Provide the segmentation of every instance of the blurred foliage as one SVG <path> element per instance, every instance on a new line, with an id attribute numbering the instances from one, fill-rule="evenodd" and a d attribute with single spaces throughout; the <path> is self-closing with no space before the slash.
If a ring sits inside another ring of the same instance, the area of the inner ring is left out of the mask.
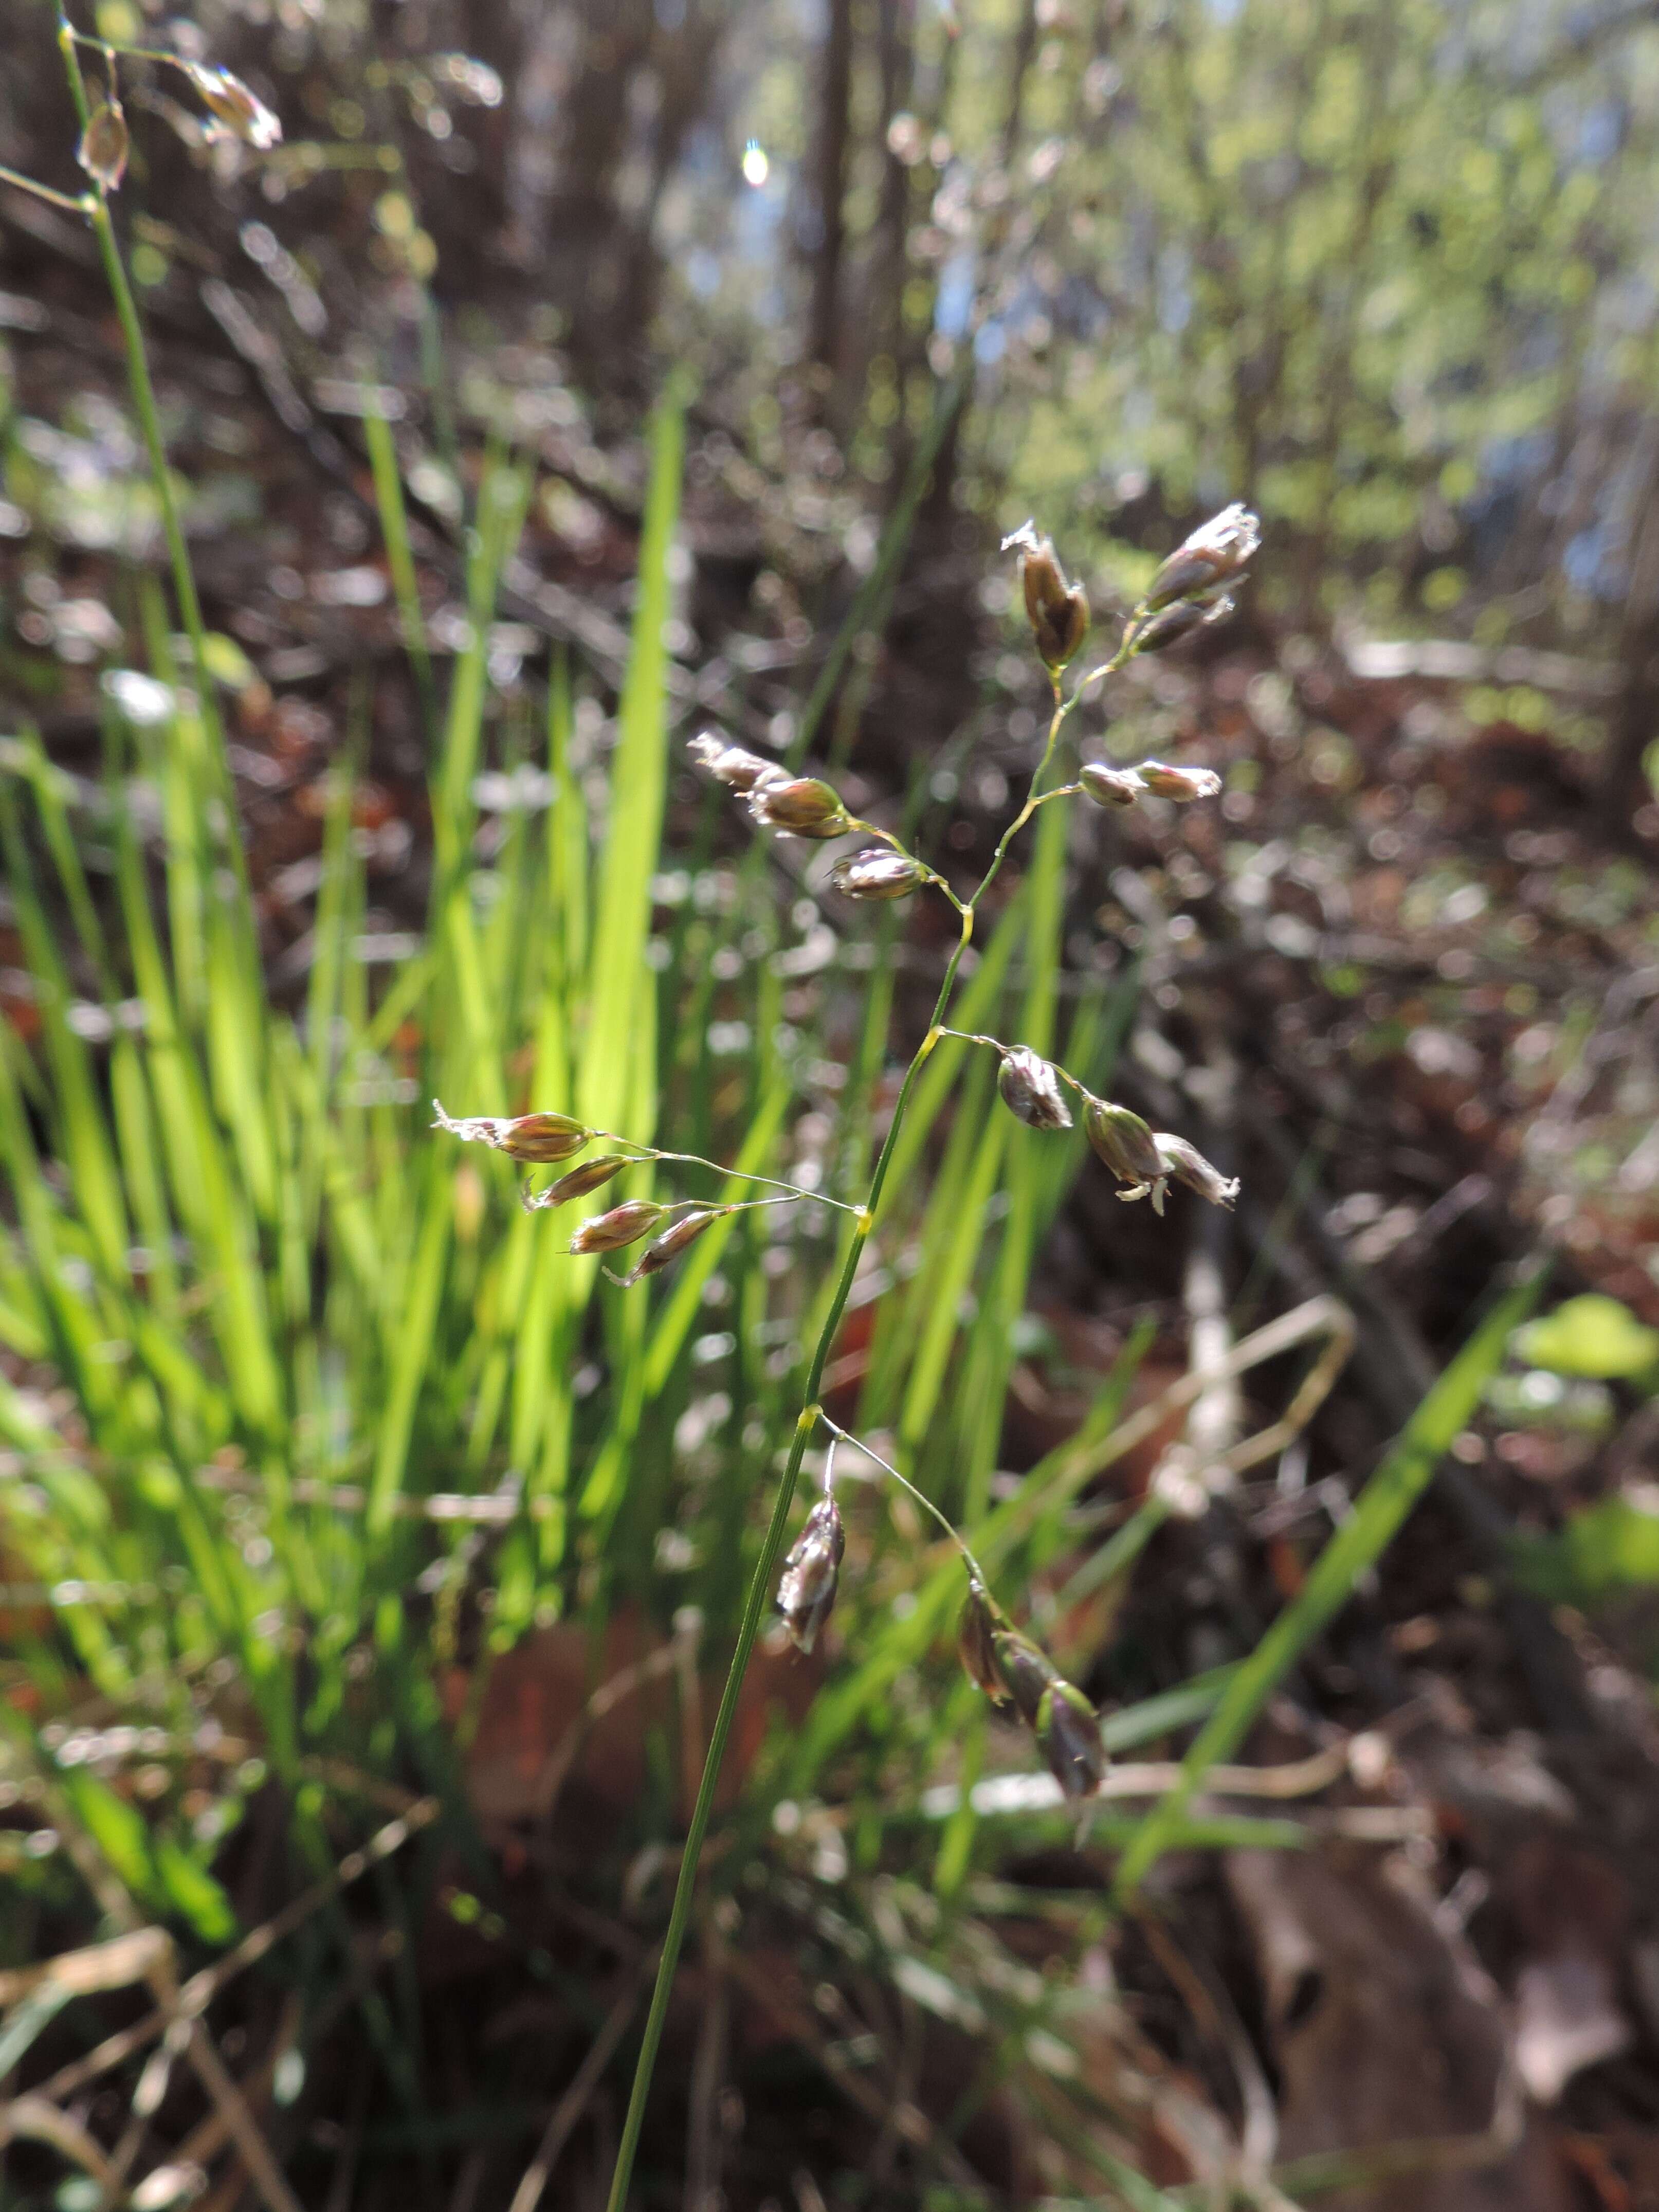
<path id="1" fill-rule="evenodd" d="M 1659 1386 L 1659 1330 L 1641 1323 L 1622 1303 L 1601 1294 L 1586 1293 L 1565 1301 L 1547 1316 L 1528 1325 L 1517 1334 L 1516 1349 L 1528 1361 L 1557 1375 Z"/>
<path id="2" fill-rule="evenodd" d="M 1659 317 L 1649 223 L 1659 118 L 1659 36 L 1637 11 L 1549 0 L 981 0 L 969 9 L 831 0 L 820 21 L 775 1 L 515 11 L 480 0 L 429 0 L 387 22 L 342 0 L 267 14 L 217 1 L 164 23 L 161 0 L 114 0 L 98 23 L 242 67 L 287 119 L 288 141 L 269 159 L 191 137 L 167 84 L 134 64 L 137 273 L 156 307 L 184 307 L 207 258 L 279 313 L 280 349 L 313 374 L 374 353 L 420 362 L 439 454 L 453 437 L 433 319 L 476 305 L 569 356 L 598 398 L 644 389 L 653 356 L 693 362 L 763 471 L 787 459 L 832 495 L 842 471 L 885 504 L 963 348 L 974 356 L 969 416 L 944 453 L 936 497 L 1013 521 L 1036 507 L 1127 593 L 1149 531 L 1240 494 L 1260 504 L 1284 548 L 1269 599 L 1316 626 L 1357 601 L 1372 623 L 1543 640 L 1607 632 L 1659 602 L 1656 552 L 1644 532 L 1655 444 L 1650 415 Z M 0 100 L 21 165 L 57 179 L 68 156 L 25 64 Z M 212 171 L 223 204 L 210 211 L 188 192 L 191 166 Z"/>

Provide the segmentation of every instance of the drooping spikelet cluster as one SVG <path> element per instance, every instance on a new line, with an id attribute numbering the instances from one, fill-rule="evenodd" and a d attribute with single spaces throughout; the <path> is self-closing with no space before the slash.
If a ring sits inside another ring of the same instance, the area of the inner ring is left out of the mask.
<path id="1" fill-rule="evenodd" d="M 605 1212 L 582 1220 L 572 1233 L 568 1250 L 578 1256 L 619 1251 L 648 1236 L 653 1239 L 621 1284 L 627 1288 L 666 1267 L 716 1221 L 758 1201 L 744 1200 L 709 1206 L 684 1200 L 668 1204 L 642 1198 L 626 1200 Z M 434 1100 L 434 1126 L 463 1142 L 480 1142 L 522 1164 L 555 1164 L 570 1158 L 603 1133 L 562 1113 L 533 1113 L 514 1117 L 453 1118 Z M 653 1148 L 640 1146 L 629 1152 L 597 1155 L 538 1193 L 526 1192 L 522 1201 L 527 1212 L 550 1210 L 597 1190 L 628 1168 L 664 1157 Z"/>
<path id="2" fill-rule="evenodd" d="M 898 1471 L 861 1444 L 864 1455 L 906 1491 L 936 1520 L 961 1553 L 968 1571 L 968 1594 L 958 1631 L 958 1649 L 966 1673 L 999 1710 L 1016 1716 L 1030 1731 L 1066 1799 L 1080 1800 L 1097 1791 L 1108 1767 L 1097 1713 L 1085 1694 L 1064 1677 L 1040 1646 L 1013 1627 L 988 1591 L 978 1565 L 947 1519 Z M 832 1489 L 836 1445 L 832 1442 L 826 1462 L 823 1492 L 810 1510 L 799 1536 L 785 1559 L 775 1604 L 791 1640 L 802 1653 L 810 1653 L 834 1605 L 845 1547 L 844 1525 Z"/>
<path id="3" fill-rule="evenodd" d="M 1015 1712 L 1033 1735 L 1046 1764 L 1068 1800 L 1086 1797 L 1097 1790 L 1108 1766 L 1096 1710 L 1086 1696 L 1064 1677 L 1036 1644 L 1011 1626 L 975 1571 L 969 1570 L 968 1596 L 959 1626 L 958 1649 L 966 1674 L 1000 1710 Z"/>

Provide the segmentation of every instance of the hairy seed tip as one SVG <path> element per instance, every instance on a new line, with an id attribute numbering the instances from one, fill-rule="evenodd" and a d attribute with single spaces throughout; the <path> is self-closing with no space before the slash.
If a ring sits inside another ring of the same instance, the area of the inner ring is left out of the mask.
<path id="1" fill-rule="evenodd" d="M 799 836 L 826 840 L 842 835 L 852 824 L 837 793 L 826 783 L 817 778 L 788 778 L 758 784 L 749 793 L 749 807 L 755 820 L 765 826 Z"/>
<path id="2" fill-rule="evenodd" d="M 76 156 L 78 163 L 102 191 L 107 193 L 119 188 L 131 150 L 128 129 L 118 101 L 101 103 L 92 111 L 80 139 Z"/>
<path id="3" fill-rule="evenodd" d="M 591 1140 L 594 1132 L 569 1116 L 548 1112 L 514 1117 L 488 1117 L 452 1118 L 434 1098 L 433 1127 L 441 1129 L 465 1142 L 482 1142 L 524 1164 L 552 1164 L 569 1158 Z"/>
<path id="4" fill-rule="evenodd" d="M 837 860 L 830 870 L 830 881 L 842 895 L 858 900 L 892 901 L 908 896 L 927 880 L 927 870 L 909 854 L 880 848 L 871 848 Z"/>
<path id="5" fill-rule="evenodd" d="M 635 1161 L 629 1155 L 602 1155 L 585 1162 L 538 1193 L 525 1192 L 522 1200 L 526 1211 L 552 1210 L 600 1188 Z"/>
<path id="6" fill-rule="evenodd" d="M 648 1246 L 633 1268 L 620 1280 L 622 1288 L 630 1287 L 641 1279 L 660 1272 L 717 1221 L 736 1210 L 732 1206 L 696 1207 L 684 1213 Z"/>
<path id="7" fill-rule="evenodd" d="M 1028 1047 L 1019 1047 L 1004 1054 L 998 1074 L 998 1089 L 1004 1103 L 1021 1122 L 1030 1127 L 1045 1130 L 1065 1130 L 1073 1127 L 1073 1116 L 1062 1092 L 1055 1068 Z"/>
<path id="8" fill-rule="evenodd" d="M 1126 808 L 1135 805 L 1145 794 L 1146 787 L 1135 770 L 1117 769 L 1103 763 L 1086 763 L 1079 770 L 1079 781 L 1085 795 L 1099 805 Z"/>
<path id="9" fill-rule="evenodd" d="M 690 741 L 688 750 L 696 763 L 715 781 L 740 795 L 747 795 L 763 782 L 788 781 L 786 771 L 759 756 L 729 743 L 714 732 L 704 732 Z"/>
<path id="10" fill-rule="evenodd" d="M 1040 658 L 1053 673 L 1063 669 L 1081 648 L 1090 627 L 1091 611 L 1084 586 L 1068 582 L 1050 538 L 1038 534 L 1030 520 L 1003 541 L 1003 550 L 1018 550 L 1021 580 L 1027 616 Z"/>
<path id="11" fill-rule="evenodd" d="M 1231 1208 L 1235 1203 L 1241 1186 L 1238 1178 L 1225 1178 L 1188 1139 L 1168 1133 L 1155 1133 L 1153 1140 L 1166 1175 L 1184 1185 L 1211 1203 Z"/>
<path id="12" fill-rule="evenodd" d="M 1147 792 L 1181 803 L 1218 797 L 1223 787 L 1221 776 L 1213 770 L 1148 760 L 1139 764 L 1135 772 Z"/>
<path id="13" fill-rule="evenodd" d="M 568 1250 L 574 1255 L 589 1255 L 617 1250 L 653 1232 L 667 1216 L 668 1208 L 656 1202 L 641 1200 L 627 1200 L 605 1213 L 583 1220 L 573 1233 Z"/>
<path id="14" fill-rule="evenodd" d="M 1181 599 L 1203 594 L 1241 574 L 1260 546 L 1261 532 L 1259 518 L 1241 502 L 1234 502 L 1194 531 L 1160 565 L 1141 604 L 1141 611 L 1152 613 Z"/>
<path id="15" fill-rule="evenodd" d="M 184 61 L 179 64 L 203 101 L 225 131 L 259 150 L 269 150 L 282 142 L 283 130 L 280 120 L 241 80 L 224 68 L 193 61 Z"/>
<path id="16" fill-rule="evenodd" d="M 967 1596 L 958 1626 L 958 1652 L 967 1677 L 1000 1709 L 1006 1709 L 1012 1702 L 1011 1692 L 999 1668 L 994 1639 L 1000 1620 L 981 1583 L 970 1573 Z"/>
<path id="17" fill-rule="evenodd" d="M 1103 1162 L 1121 1182 L 1138 1186 L 1149 1185 L 1167 1173 L 1148 1124 L 1128 1108 L 1091 1097 L 1085 1107 L 1085 1125 L 1089 1143 Z"/>
<path id="18" fill-rule="evenodd" d="M 833 1606 L 844 1548 L 844 1531 L 839 1510 L 832 1496 L 823 1497 L 812 1506 L 799 1539 L 786 1557 L 775 1602 L 792 1641 L 804 1653 L 810 1652 Z"/>

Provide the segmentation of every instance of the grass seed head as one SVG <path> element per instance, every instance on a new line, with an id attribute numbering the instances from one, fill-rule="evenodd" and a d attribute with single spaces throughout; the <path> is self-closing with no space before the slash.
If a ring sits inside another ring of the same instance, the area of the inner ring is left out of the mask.
<path id="1" fill-rule="evenodd" d="M 908 896 L 927 880 L 927 870 L 910 855 L 883 848 L 870 848 L 836 861 L 830 871 L 830 881 L 836 889 L 853 899 L 892 901 Z"/>
<path id="2" fill-rule="evenodd" d="M 1047 1655 L 1029 1638 L 1003 1623 L 993 1630 L 992 1640 L 999 1673 L 1006 1686 L 1014 1706 L 1027 1725 L 1035 1729 L 1044 1693 L 1060 1677 Z"/>
<path id="3" fill-rule="evenodd" d="M 749 807 L 756 821 L 773 829 L 804 837 L 825 840 L 842 835 L 852 824 L 838 794 L 826 783 L 817 778 L 803 777 L 763 781 L 750 791 Z"/>
<path id="4" fill-rule="evenodd" d="M 1000 1620 L 982 1584 L 970 1574 L 968 1592 L 958 1628 L 958 1651 L 966 1674 L 999 1709 L 1006 1709 L 1012 1703 L 1011 1691 L 1000 1671 L 994 1642 Z"/>
<path id="5" fill-rule="evenodd" d="M 1242 574 L 1260 545 L 1260 521 L 1242 502 L 1234 502 L 1200 526 L 1162 563 L 1141 603 L 1140 611 L 1152 613 L 1182 599 L 1207 592 Z"/>
<path id="6" fill-rule="evenodd" d="M 1097 805 L 1124 808 L 1134 805 L 1144 794 L 1146 787 L 1133 769 L 1118 769 L 1103 763 L 1086 763 L 1079 770 L 1079 781 L 1085 793 Z"/>
<path id="7" fill-rule="evenodd" d="M 976 1577 L 970 1574 L 968 1597 L 959 1625 L 958 1648 L 966 1674 L 999 1709 L 1014 1709 L 1031 1731 L 1045 1761 L 1068 1800 L 1088 1796 L 1097 1788 L 1107 1767 L 1097 1716 L 1086 1696 L 1062 1677 L 1052 1662 L 1034 1641 L 1009 1626 Z"/>
<path id="8" fill-rule="evenodd" d="M 716 1221 L 734 1210 L 729 1206 L 696 1208 L 685 1213 L 652 1243 L 627 1276 L 621 1279 L 622 1287 L 628 1287 L 665 1267 Z"/>
<path id="9" fill-rule="evenodd" d="M 283 131 L 279 119 L 239 77 L 222 67 L 191 61 L 179 63 L 202 100 L 225 131 L 259 150 L 268 151 L 281 143 Z"/>
<path id="10" fill-rule="evenodd" d="M 1222 791 L 1222 779 L 1213 769 L 1170 764 L 1150 759 L 1139 764 L 1135 772 L 1145 788 L 1154 794 L 1181 803 L 1216 798 Z"/>
<path id="11" fill-rule="evenodd" d="M 802 1652 L 810 1652 L 833 1606 L 844 1548 L 844 1531 L 839 1510 L 832 1496 L 824 1496 L 813 1505 L 799 1539 L 786 1557 L 776 1599 L 777 1607 L 791 1639 Z"/>
<path id="12" fill-rule="evenodd" d="M 1040 657 L 1052 673 L 1062 670 L 1081 648 L 1090 628 L 1091 612 L 1085 587 L 1069 582 L 1059 562 L 1052 540 L 1037 533 L 1030 521 L 1003 541 L 1003 550 L 1018 549 L 1020 556 L 1020 574 L 1027 615 Z"/>
<path id="13" fill-rule="evenodd" d="M 572 1235 L 569 1249 L 573 1254 L 588 1255 L 619 1249 L 653 1232 L 667 1216 L 668 1209 L 657 1202 L 642 1200 L 626 1200 L 607 1212 L 582 1221 Z"/>
<path id="14" fill-rule="evenodd" d="M 1168 1173 L 1155 1142 L 1152 1131 L 1142 1118 L 1126 1107 L 1090 1097 L 1085 1109 L 1085 1126 L 1089 1142 L 1099 1158 L 1121 1182 L 1146 1187 L 1163 1179 Z"/>
<path id="15" fill-rule="evenodd" d="M 523 1202 L 526 1212 L 556 1208 L 599 1188 L 635 1161 L 628 1155 L 613 1154 L 596 1157 L 579 1165 L 539 1193 L 526 1194 Z"/>
<path id="16" fill-rule="evenodd" d="M 515 1117 L 484 1117 L 452 1118 L 434 1099 L 434 1126 L 465 1142 L 482 1142 L 525 1164 L 553 1164 L 571 1157 L 590 1141 L 595 1132 L 570 1116 L 554 1113 L 538 1113 Z"/>
<path id="17" fill-rule="evenodd" d="M 1212 1203 L 1230 1208 L 1235 1204 L 1240 1188 L 1238 1178 L 1225 1178 L 1188 1140 L 1168 1133 L 1156 1133 L 1153 1139 L 1167 1176 L 1180 1182 Z"/>
<path id="18" fill-rule="evenodd" d="M 1025 1126 L 1043 1130 L 1065 1130 L 1073 1127 L 1073 1117 L 1054 1066 L 1028 1047 L 1020 1047 L 1004 1054 L 998 1075 L 998 1089 L 1005 1104 Z"/>
<path id="19" fill-rule="evenodd" d="M 568 1158 L 589 1142 L 593 1132 L 571 1117 L 554 1113 L 539 1113 L 517 1117 L 502 1124 L 498 1147 L 514 1159 L 525 1164 L 550 1164 Z"/>
<path id="20" fill-rule="evenodd" d="M 104 194 L 117 190 L 122 181 L 130 153 L 130 137 L 119 101 L 100 103 L 90 113 L 77 147 L 77 162 Z"/>
<path id="21" fill-rule="evenodd" d="M 1070 1682 L 1055 1675 L 1042 1693 L 1033 1725 L 1036 1742 L 1047 1765 L 1068 1800 L 1079 1800 L 1093 1795 L 1104 1778 L 1108 1761 L 1101 1741 L 1098 1717 L 1086 1696 Z"/>
<path id="22" fill-rule="evenodd" d="M 717 782 L 741 795 L 747 795 L 763 782 L 788 781 L 787 773 L 775 763 L 726 741 L 714 732 L 704 732 L 691 740 L 687 749 L 696 763 Z"/>
<path id="23" fill-rule="evenodd" d="M 1134 655 L 1166 650 L 1199 629 L 1222 620 L 1236 611 L 1231 596 L 1220 595 L 1212 598 L 1188 598 L 1133 618 L 1125 637 L 1125 647 Z"/>

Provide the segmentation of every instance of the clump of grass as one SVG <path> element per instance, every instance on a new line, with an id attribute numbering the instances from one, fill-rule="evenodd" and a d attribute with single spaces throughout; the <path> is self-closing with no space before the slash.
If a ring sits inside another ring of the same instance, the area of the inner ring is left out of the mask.
<path id="1" fill-rule="evenodd" d="M 299 1880 L 271 1929 L 330 1910 L 338 1887 L 404 1850 L 428 1853 L 409 1881 L 429 1892 L 439 1849 L 471 1850 L 439 1681 L 578 1606 L 592 1625 L 641 1595 L 734 1645 L 690 1822 L 611 2191 L 624 2203 L 738 1689 L 775 1588 L 798 1642 L 817 1638 L 844 1569 L 832 1465 L 777 1584 L 796 1484 L 815 1442 L 891 1430 L 909 1471 L 857 1449 L 946 1529 L 950 1556 L 921 1565 L 914 1608 L 874 1630 L 775 1760 L 775 1784 L 799 1797 L 957 1610 L 970 1680 L 1026 1727 L 1066 1801 L 1082 1802 L 1136 1731 L 1210 1717 L 1170 1802 L 1139 1824 L 1113 1815 L 1126 1892 L 1171 1840 L 1296 1840 L 1261 1824 L 1188 1819 L 1185 1802 L 1408 1510 L 1503 1345 L 1504 1311 L 1447 1374 L 1294 1602 L 1238 1670 L 1147 1715 L 1098 1717 L 993 1595 L 1017 1589 L 1084 1483 L 1142 1432 L 1121 1416 L 1133 1355 L 1110 1377 L 1081 1433 L 994 1505 L 989 1481 L 1030 1267 L 1086 1144 L 1135 1199 L 1160 1208 L 1172 1182 L 1224 1206 L 1235 1191 L 1192 1147 L 1105 1097 L 1117 1007 L 1089 999 L 1057 1040 L 1065 799 L 1114 806 L 1214 797 L 1210 771 L 1158 763 L 1058 772 L 1072 714 L 1091 685 L 1214 618 L 1255 547 L 1251 518 L 1231 507 L 1163 566 L 1110 653 L 1065 690 L 1090 632 L 1088 602 L 1035 529 L 1013 547 L 1054 711 L 1027 793 L 967 897 L 896 832 L 856 818 L 833 786 L 711 735 L 691 753 L 769 834 L 866 840 L 828 871 L 840 895 L 878 908 L 886 947 L 905 899 L 947 900 L 959 937 L 878 1145 L 871 1107 L 891 1023 L 891 966 L 874 962 L 824 1181 L 771 1172 L 818 1044 L 785 1042 L 776 963 L 740 953 L 751 932 L 775 951 L 781 927 L 755 854 L 655 927 L 670 759 L 667 623 L 683 435 L 677 390 L 655 418 L 631 655 L 617 715 L 603 840 L 592 842 L 570 672 L 555 663 L 542 732 L 506 721 L 508 757 L 541 750 L 551 803 L 509 812 L 490 866 L 479 857 L 477 777 L 489 737 L 489 627 L 532 485 L 504 447 L 487 453 L 469 517 L 466 644 L 442 694 L 426 646 L 391 430 L 370 418 L 367 438 L 417 701 L 432 732 L 433 880 L 426 931 L 376 998 L 349 951 L 368 905 L 349 757 L 331 778 L 311 969 L 297 1010 L 268 987 L 200 604 L 173 495 L 139 322 L 107 204 L 125 175 L 115 58 L 101 101 L 88 97 L 68 22 L 60 34 L 91 189 L 54 198 L 93 228 L 116 308 L 165 534 L 173 605 L 147 582 L 142 672 L 109 672 L 102 789 L 69 787 L 25 729 L 0 761 L 0 836 L 40 1018 L 40 1059 L 0 1036 L 0 1139 L 15 1215 L 0 1252 L 0 1334 L 33 1388 L 0 1382 L 7 1554 L 26 1572 L 6 1786 L 47 1807 L 61 1847 L 21 1863 L 23 1949 L 83 1881 L 114 1935 L 163 1922 L 216 1950 L 237 1932 L 216 1858 L 258 1790 L 276 1784 Z M 729 1308 L 728 1403 L 712 1474 L 689 1510 L 701 1553 L 694 1581 L 671 1587 L 657 1541 L 674 1510 L 674 1432 L 699 1396 L 700 1315 L 711 1295 Z M 920 1216 L 917 1273 L 881 1306 L 855 1430 L 824 1413 L 825 1371 L 872 1243 L 902 1198 Z M 417 2106 L 418 2015 L 364 1993 L 340 1929 L 342 1980 L 407 2108 Z M 1305 1420 L 1346 1348 L 1343 1316 L 1290 1316 L 1237 1349 L 1242 1365 L 1322 1335 L 1328 1347 L 1286 1419 Z M 257 150 L 275 123 L 237 82 L 204 63 L 185 71 L 211 112 Z M 431 1790 L 341 1860 L 362 1796 L 395 1765 Z M 198 1802 L 188 1789 L 216 1704 L 236 1698 L 251 1739 Z M 1001 1243 L 947 1393 L 959 1313 L 1000 1182 L 1010 1194 Z M 1182 1497 L 1166 1483 L 1079 1575 L 1121 1571 Z M 969 975 L 963 964 L 1015 839 L 1030 827 L 1032 861 Z M 933 1868 L 939 1896 L 956 1893 L 973 1846 L 972 1788 L 965 1788 Z M 720 969 L 743 975 L 743 1045 L 718 1065 L 709 1039 Z M 188 1987 L 201 2004 L 278 1937 L 256 1929 Z M 752 1572 L 741 1583 L 748 1506 L 789 1437 Z M 770 1307 L 778 1251 L 823 1261 L 818 1284 Z M 65 2001 L 57 1994 L 6 2030 L 15 2066 Z M 82 848 L 91 826 L 111 854 L 113 902 L 94 894 Z M 471 1109 L 439 1128 L 470 1147 L 455 1160 L 423 1127 L 432 1097 Z M 137 2053 L 71 2057 L 51 2079 L 74 2087 Z M 925 1149 L 954 1101 L 942 1168 L 923 1200 Z M 627 2032 L 632 1991 L 595 2039 L 601 2066 Z M 256 2140 L 236 2139 L 270 2195 L 287 2185 Z M 76 1725 L 87 1698 L 143 1725 Z M 563 1208 L 604 1190 L 604 1209 L 565 1231 Z M 557 1169 L 546 1188 L 515 1189 L 515 1164 Z M 120 1971 L 162 1975 L 166 1960 L 128 1948 Z M 643 1246 L 613 1292 L 602 1258 Z M 636 1287 L 674 1268 L 659 1304 Z M 1027 984 L 1006 1021 L 1016 955 Z"/>

